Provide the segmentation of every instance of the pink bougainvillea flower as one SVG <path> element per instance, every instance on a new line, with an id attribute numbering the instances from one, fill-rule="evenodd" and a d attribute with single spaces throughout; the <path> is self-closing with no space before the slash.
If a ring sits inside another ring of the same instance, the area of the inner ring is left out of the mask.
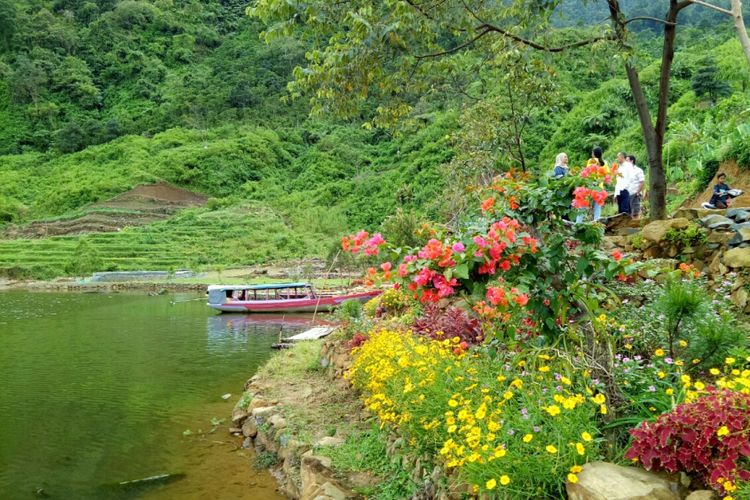
<path id="1" fill-rule="evenodd" d="M 402 278 L 408 276 L 409 272 L 406 264 L 405 263 L 401 263 L 398 267 L 398 275 Z"/>
<path id="2" fill-rule="evenodd" d="M 413 280 L 417 285 L 423 287 L 427 285 L 427 284 L 431 282 L 433 277 L 436 273 L 428 268 L 424 267 L 416 275 Z"/>
<path id="3" fill-rule="evenodd" d="M 475 236 L 473 239 L 474 242 L 481 248 L 483 248 L 487 246 L 487 243 L 485 239 L 480 236 Z"/>
<path id="4" fill-rule="evenodd" d="M 381 234 L 377 233 L 372 236 L 373 237 L 368 239 L 364 242 L 365 248 L 364 254 L 368 255 L 377 255 L 379 252 L 379 247 L 386 243 Z"/>
<path id="5" fill-rule="evenodd" d="M 461 242 L 456 242 L 458 243 L 454 243 L 452 247 L 453 251 L 457 253 L 461 253 L 465 251 L 465 247 L 463 243 Z"/>

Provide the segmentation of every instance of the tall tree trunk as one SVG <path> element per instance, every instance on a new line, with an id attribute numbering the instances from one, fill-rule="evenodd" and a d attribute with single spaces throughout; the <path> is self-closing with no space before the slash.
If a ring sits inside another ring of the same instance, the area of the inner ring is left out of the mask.
<path id="1" fill-rule="evenodd" d="M 649 217 L 656 220 L 665 218 L 666 212 L 666 205 L 665 201 L 666 187 L 665 174 L 663 168 L 662 156 L 663 136 L 660 138 L 653 124 L 645 95 L 636 68 L 626 59 L 626 71 L 639 118 L 648 157 L 649 169 Z"/>
<path id="2" fill-rule="evenodd" d="M 749 65 L 750 63 L 750 39 L 748 36 L 742 13 L 742 5 L 741 0 L 731 0 L 731 11 L 735 28 L 744 53 Z"/>
<path id="3" fill-rule="evenodd" d="M 666 177 L 663 165 L 663 148 L 666 131 L 669 100 L 671 66 L 674 58 L 674 45 L 676 33 L 676 23 L 679 12 L 691 2 L 671 0 L 664 24 L 664 37 L 658 93 L 658 101 L 655 126 L 652 120 L 647 101 L 636 69 L 627 57 L 625 63 L 627 76 L 636 106 L 648 155 L 649 169 L 649 196 L 650 218 L 657 220 L 666 218 Z M 627 27 L 618 0 L 607 0 L 611 20 L 618 40 L 623 48 L 627 48 Z"/>

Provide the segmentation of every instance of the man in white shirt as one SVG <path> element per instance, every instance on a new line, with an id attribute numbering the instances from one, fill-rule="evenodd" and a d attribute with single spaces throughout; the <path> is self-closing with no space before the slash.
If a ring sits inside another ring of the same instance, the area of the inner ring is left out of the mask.
<path id="1" fill-rule="evenodd" d="M 641 215 L 641 204 L 645 178 L 644 171 L 636 165 L 636 159 L 634 155 L 627 155 L 626 159 L 632 165 L 628 183 L 628 189 L 630 197 L 630 213 L 633 218 L 638 219 Z"/>
<path id="2" fill-rule="evenodd" d="M 617 156 L 617 168 L 616 183 L 614 193 L 615 201 L 618 207 L 618 213 L 624 213 L 631 214 L 630 199 L 631 201 L 630 185 L 633 174 L 633 164 L 629 161 L 624 153 L 620 152 Z"/>

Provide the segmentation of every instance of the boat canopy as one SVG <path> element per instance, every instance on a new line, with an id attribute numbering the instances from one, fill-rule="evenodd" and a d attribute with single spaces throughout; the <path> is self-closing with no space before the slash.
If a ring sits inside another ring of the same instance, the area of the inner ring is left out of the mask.
<path id="1" fill-rule="evenodd" d="M 251 290 L 270 290 L 292 288 L 298 288 L 311 287 L 311 284 L 307 283 L 274 283 L 272 284 L 246 285 L 211 285 L 208 287 L 208 291 L 222 291 Z"/>

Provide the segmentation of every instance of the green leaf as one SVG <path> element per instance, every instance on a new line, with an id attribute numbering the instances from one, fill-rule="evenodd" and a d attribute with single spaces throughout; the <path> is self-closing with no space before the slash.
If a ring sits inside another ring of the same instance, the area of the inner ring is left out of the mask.
<path id="1" fill-rule="evenodd" d="M 469 279 L 468 265 L 467 263 L 463 263 L 456 266 L 453 271 L 453 275 L 458 278 L 461 279 Z"/>

